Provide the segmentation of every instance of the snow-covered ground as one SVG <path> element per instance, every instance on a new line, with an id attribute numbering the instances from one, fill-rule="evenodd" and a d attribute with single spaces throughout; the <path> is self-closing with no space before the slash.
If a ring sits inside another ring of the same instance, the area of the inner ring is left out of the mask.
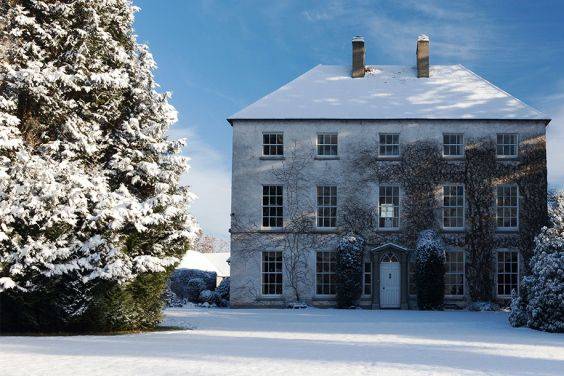
<path id="1" fill-rule="evenodd" d="M 304 310 L 236 309 L 167 309 L 165 325 L 182 326 L 193 330 L 169 331 L 133 335 L 54 337 L 4 337 L 0 339 L 0 375 L 169 375 L 324 375 L 428 375 L 433 374 L 456 375 L 486 374 L 527 375 L 564 375 L 564 335 L 544 333 L 524 328 L 511 328 L 507 323 L 506 314 L 501 312 L 442 312 L 342 310 L 308 308 Z"/>

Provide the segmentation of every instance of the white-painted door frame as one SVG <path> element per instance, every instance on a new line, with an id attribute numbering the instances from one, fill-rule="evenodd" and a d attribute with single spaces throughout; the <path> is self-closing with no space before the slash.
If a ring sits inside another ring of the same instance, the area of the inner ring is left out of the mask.
<path id="1" fill-rule="evenodd" d="M 380 308 L 400 308 L 401 293 L 400 289 L 401 283 L 401 271 L 399 262 L 382 262 L 380 265 Z"/>

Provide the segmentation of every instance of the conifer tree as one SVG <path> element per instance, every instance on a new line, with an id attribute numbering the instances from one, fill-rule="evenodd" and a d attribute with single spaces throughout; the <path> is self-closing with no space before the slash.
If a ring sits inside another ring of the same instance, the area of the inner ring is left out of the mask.
<path id="1" fill-rule="evenodd" d="M 0 17 L 0 126 L 0 293 L 4 326 L 34 327 L 59 326 L 66 329 L 72 322 L 89 322 L 101 329 L 153 326 L 158 320 L 160 296 L 166 272 L 176 263 L 194 237 L 197 226 L 188 209 L 192 196 L 187 187 L 179 187 L 179 177 L 187 168 L 187 160 L 179 155 L 185 141 L 169 141 L 165 133 L 176 120 L 176 112 L 169 102 L 169 93 L 158 93 L 152 73 L 156 66 L 147 46 L 137 43 L 133 30 L 134 13 L 138 10 L 129 0 L 78 0 L 58 1 L 36 0 L 8 0 Z M 10 310 L 27 310 L 16 323 L 10 322 Z M 37 312 L 54 312 L 49 322 Z"/>

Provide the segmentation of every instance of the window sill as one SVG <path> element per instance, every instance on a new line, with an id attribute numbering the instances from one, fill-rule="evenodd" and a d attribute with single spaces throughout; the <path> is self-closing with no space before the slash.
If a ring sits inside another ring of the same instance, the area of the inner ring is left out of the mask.
<path id="1" fill-rule="evenodd" d="M 378 227 L 377 230 L 381 232 L 398 232 L 402 230 L 399 227 L 395 228 L 384 228 Z"/>
<path id="2" fill-rule="evenodd" d="M 286 158 L 283 156 L 262 156 L 258 158 L 261 160 L 283 160 Z"/>
<path id="3" fill-rule="evenodd" d="M 466 232 L 466 228 L 444 228 L 443 226 L 442 230 L 443 232 L 452 233 L 462 233 Z"/>
<path id="4" fill-rule="evenodd" d="M 314 159 L 317 160 L 338 160 L 341 158 L 338 156 L 315 156 Z"/>
<path id="5" fill-rule="evenodd" d="M 520 158 L 517 156 L 502 156 L 498 155 L 497 154 L 496 159 L 501 160 L 506 160 L 510 161 L 513 160 L 517 160 Z"/>
<path id="6" fill-rule="evenodd" d="M 260 233 L 281 233 L 285 232 L 285 229 L 283 228 L 262 228 L 257 231 Z"/>
<path id="7" fill-rule="evenodd" d="M 337 227 L 315 227 L 315 230 L 318 232 L 335 232 L 337 229 Z"/>
<path id="8" fill-rule="evenodd" d="M 399 161 L 401 160 L 401 156 L 385 156 L 379 155 L 377 158 L 377 160 L 382 161 Z"/>
<path id="9" fill-rule="evenodd" d="M 312 299 L 312 301 L 335 301 L 336 299 L 336 295 L 315 295 Z"/>
<path id="10" fill-rule="evenodd" d="M 443 157 L 445 160 L 452 161 L 463 161 L 465 160 L 465 156 L 464 155 L 454 156 L 443 155 Z"/>
<path id="11" fill-rule="evenodd" d="M 500 233 L 498 234 L 505 233 L 517 233 L 519 232 L 519 228 L 496 228 L 495 233 Z"/>
<path id="12" fill-rule="evenodd" d="M 256 300 L 261 301 L 283 301 L 283 295 L 262 295 Z"/>

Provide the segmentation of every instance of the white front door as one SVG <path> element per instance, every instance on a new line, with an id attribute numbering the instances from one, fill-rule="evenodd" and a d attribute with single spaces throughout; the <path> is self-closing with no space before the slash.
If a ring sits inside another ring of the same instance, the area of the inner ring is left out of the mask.
<path id="1" fill-rule="evenodd" d="M 400 262 L 382 262 L 380 265 L 380 308 L 400 308 Z"/>

